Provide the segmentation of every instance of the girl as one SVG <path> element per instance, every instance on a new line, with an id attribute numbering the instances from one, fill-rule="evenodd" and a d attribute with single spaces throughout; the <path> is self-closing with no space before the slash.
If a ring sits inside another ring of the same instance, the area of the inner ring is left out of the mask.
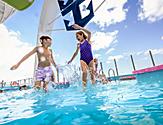
<path id="1" fill-rule="evenodd" d="M 42 36 L 40 37 L 40 41 L 42 45 L 43 46 L 38 46 L 36 47 L 26 55 L 15 65 L 11 67 L 11 70 L 14 70 L 18 68 L 22 62 L 23 62 L 28 58 L 35 53 L 37 53 L 38 61 L 38 65 L 37 69 L 35 73 L 35 79 L 36 79 L 34 87 L 40 89 L 41 87 L 41 82 L 44 82 L 43 86 L 43 90 L 44 89 L 46 93 L 47 91 L 47 87 L 48 83 L 51 79 L 53 75 L 53 72 L 51 66 L 52 63 L 55 67 L 58 72 L 58 70 L 56 64 L 53 58 L 52 50 L 48 48 L 50 47 L 52 43 L 52 39 L 48 36 Z"/>
<path id="2" fill-rule="evenodd" d="M 90 38 L 91 40 L 91 32 L 84 28 L 76 24 L 74 24 L 73 27 L 75 29 L 82 30 L 76 33 L 76 39 L 80 42 L 77 44 L 77 48 L 71 59 L 68 63 L 68 64 L 71 63 L 78 53 L 79 49 L 80 51 L 80 61 L 82 72 L 82 82 L 84 87 L 86 86 L 87 78 L 87 71 L 89 70 L 90 72 L 92 84 L 96 83 L 95 82 L 94 71 L 94 65 L 93 56 L 92 52 Z M 87 33 L 87 36 L 84 34 Z"/>

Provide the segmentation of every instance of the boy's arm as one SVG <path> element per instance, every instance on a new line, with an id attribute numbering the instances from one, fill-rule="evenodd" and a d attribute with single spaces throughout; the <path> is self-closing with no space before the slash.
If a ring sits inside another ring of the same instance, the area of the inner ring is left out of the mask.
<path id="1" fill-rule="evenodd" d="M 52 50 L 50 48 L 51 54 L 51 62 L 54 66 L 56 68 L 57 74 L 57 78 L 59 78 L 58 75 L 59 75 L 59 71 L 58 67 L 55 62 L 53 56 Z M 55 79 L 54 72 L 52 76 L 53 76 L 53 82 L 55 82 Z M 58 79 L 58 81 L 59 81 L 59 80 Z"/>
<path id="2" fill-rule="evenodd" d="M 37 51 L 37 47 L 34 48 L 34 49 L 27 54 L 15 65 L 10 68 L 12 70 L 13 70 L 17 69 L 22 62 L 23 62 Z"/>
<path id="3" fill-rule="evenodd" d="M 77 47 L 77 48 L 70 61 L 68 61 L 68 64 L 70 64 L 76 56 L 77 55 L 79 50 L 79 46 L 80 46 L 78 42 Z"/>
<path id="4" fill-rule="evenodd" d="M 87 39 L 90 44 L 91 42 L 90 43 L 91 36 L 91 32 L 83 27 L 79 26 L 78 24 L 74 24 L 72 27 L 75 29 L 83 30 L 86 34 L 87 32 Z"/>
<path id="5" fill-rule="evenodd" d="M 52 58 L 51 62 L 54 66 L 56 69 L 57 71 L 57 66 L 54 60 L 52 50 L 50 50 L 51 52 L 51 60 Z"/>

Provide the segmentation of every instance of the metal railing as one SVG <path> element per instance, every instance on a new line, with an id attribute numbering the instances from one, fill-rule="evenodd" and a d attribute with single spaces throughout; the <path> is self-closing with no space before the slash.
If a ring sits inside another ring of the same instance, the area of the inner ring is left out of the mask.
<path id="1" fill-rule="evenodd" d="M 108 78 L 110 78 L 111 77 L 110 72 L 112 71 L 116 82 L 115 73 L 114 69 L 110 68 L 108 71 Z"/>

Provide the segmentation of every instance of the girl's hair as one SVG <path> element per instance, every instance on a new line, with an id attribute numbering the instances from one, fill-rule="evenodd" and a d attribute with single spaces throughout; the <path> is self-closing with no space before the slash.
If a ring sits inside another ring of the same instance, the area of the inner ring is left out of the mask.
<path id="1" fill-rule="evenodd" d="M 83 35 L 84 39 L 87 39 L 87 37 L 83 31 L 80 31 L 76 32 L 76 36 L 78 33 L 79 35 Z"/>
<path id="2" fill-rule="evenodd" d="M 40 39 L 41 44 L 43 44 L 43 40 L 45 39 L 46 41 L 48 39 L 53 40 L 48 36 L 41 36 Z"/>

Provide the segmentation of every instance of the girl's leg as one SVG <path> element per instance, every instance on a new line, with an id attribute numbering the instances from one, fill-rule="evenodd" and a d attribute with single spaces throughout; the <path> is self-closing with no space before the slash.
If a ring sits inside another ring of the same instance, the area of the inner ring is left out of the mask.
<path id="1" fill-rule="evenodd" d="M 89 69 L 91 78 L 92 84 L 95 84 L 95 72 L 94 65 L 94 61 L 92 60 L 89 64 Z"/>
<path id="2" fill-rule="evenodd" d="M 80 62 L 82 71 L 82 79 L 83 87 L 86 87 L 87 77 L 87 71 L 88 67 L 86 63 L 85 62 L 81 60 Z"/>

